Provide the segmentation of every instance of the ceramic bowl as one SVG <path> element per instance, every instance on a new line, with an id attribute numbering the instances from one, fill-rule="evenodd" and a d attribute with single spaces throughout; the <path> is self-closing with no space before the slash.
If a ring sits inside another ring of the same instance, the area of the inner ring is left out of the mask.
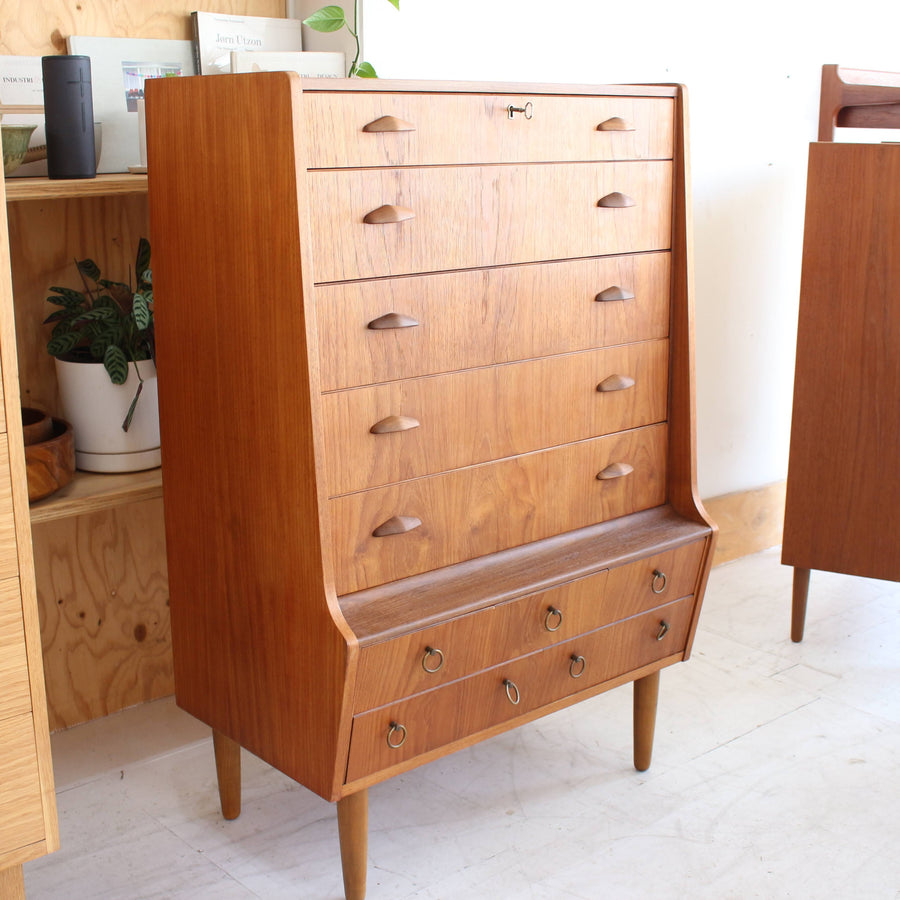
<path id="1" fill-rule="evenodd" d="M 0 125 L 0 133 L 2 133 L 2 146 L 4 170 L 4 175 L 9 175 L 23 162 L 31 136 L 35 129 L 35 125 L 5 125 Z"/>
<path id="2" fill-rule="evenodd" d="M 73 428 L 66 420 L 53 418 L 52 423 L 52 433 L 48 439 L 25 446 L 26 471 L 29 501 L 34 502 L 50 495 L 66 485 L 72 480 L 75 469 L 75 458 Z"/>

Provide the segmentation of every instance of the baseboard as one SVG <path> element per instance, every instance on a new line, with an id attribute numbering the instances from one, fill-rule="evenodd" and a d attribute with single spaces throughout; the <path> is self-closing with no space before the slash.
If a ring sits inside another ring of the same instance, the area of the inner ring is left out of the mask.
<path id="1" fill-rule="evenodd" d="M 782 539 L 785 501 L 786 482 L 781 482 L 747 491 L 733 493 L 705 500 L 703 505 L 719 529 L 718 540 L 713 560 L 715 565 L 781 544 Z"/>

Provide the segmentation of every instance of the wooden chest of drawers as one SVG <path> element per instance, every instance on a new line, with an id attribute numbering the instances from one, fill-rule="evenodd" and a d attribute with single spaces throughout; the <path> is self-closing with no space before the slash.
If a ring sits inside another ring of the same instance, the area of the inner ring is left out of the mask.
<path id="1" fill-rule="evenodd" d="M 309 80 L 281 74 L 173 80 L 148 86 L 150 177 L 167 538 L 178 702 L 214 728 L 223 809 L 229 818 L 239 811 L 238 755 L 243 746 L 338 805 L 347 897 L 364 895 L 366 787 L 396 773 L 619 684 L 635 682 L 635 761 L 649 766 L 659 669 L 689 655 L 715 534 L 695 496 L 690 248 L 683 92 L 675 87 L 585 88 Z"/>

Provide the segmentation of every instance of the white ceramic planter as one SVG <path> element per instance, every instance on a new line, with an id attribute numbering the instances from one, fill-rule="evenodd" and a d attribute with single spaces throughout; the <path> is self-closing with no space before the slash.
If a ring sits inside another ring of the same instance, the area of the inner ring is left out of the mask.
<path id="1" fill-rule="evenodd" d="M 105 473 L 138 471 L 157 467 L 161 464 L 156 370 L 152 360 L 137 363 L 144 385 L 128 432 L 123 431 L 121 426 L 140 382 L 133 365 L 129 365 L 129 376 L 124 385 L 113 385 L 102 363 L 76 363 L 57 360 L 55 362 L 63 415 L 73 426 L 75 444 L 76 466 L 80 470 Z"/>

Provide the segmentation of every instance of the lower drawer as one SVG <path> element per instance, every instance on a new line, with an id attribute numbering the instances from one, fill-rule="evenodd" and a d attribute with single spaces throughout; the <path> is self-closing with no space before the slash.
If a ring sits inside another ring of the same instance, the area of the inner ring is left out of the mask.
<path id="1" fill-rule="evenodd" d="M 31 711 L 31 699 L 18 578 L 0 580 L 0 720 Z"/>
<path id="2" fill-rule="evenodd" d="M 638 614 L 695 591 L 706 540 L 702 540 L 557 586 L 548 590 L 536 592 L 465 615 L 393 639 L 371 644 L 361 649 L 353 711 L 362 712 L 413 694 L 438 687 L 492 666 Z"/>
<path id="3" fill-rule="evenodd" d="M 665 502 L 667 429 L 663 423 L 561 447 L 333 499 L 331 505 L 337 594 L 348 593 L 520 545 L 655 506 Z"/>
<path id="4" fill-rule="evenodd" d="M 28 713 L 0 721 L 0 856 L 7 851 L 24 847 L 45 838 L 42 800 L 35 744 L 32 715 Z"/>
<path id="5" fill-rule="evenodd" d="M 499 665 L 469 677 L 354 717 L 347 774 L 348 783 L 466 738 L 684 650 L 693 614 L 692 595 L 535 653 Z"/>

